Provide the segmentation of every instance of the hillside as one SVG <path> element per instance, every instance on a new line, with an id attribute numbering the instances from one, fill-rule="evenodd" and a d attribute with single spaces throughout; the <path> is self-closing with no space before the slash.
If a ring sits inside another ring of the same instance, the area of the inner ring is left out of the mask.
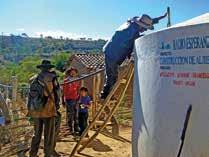
<path id="1" fill-rule="evenodd" d="M 25 34 L 18 36 L 12 35 L 8 36 L 1 36 L 0 39 L 0 60 L 5 59 L 3 60 L 8 60 L 16 62 L 20 61 L 22 59 L 26 56 L 49 56 L 52 54 L 62 51 L 70 52 L 89 53 L 97 53 L 102 51 L 102 47 L 103 47 L 106 41 L 101 39 L 97 40 L 89 40 L 83 39 L 79 40 L 67 39 L 63 39 L 61 36 L 60 39 L 55 39 L 51 37 L 42 38 L 44 37 L 37 38 L 33 38 L 29 37 Z"/>

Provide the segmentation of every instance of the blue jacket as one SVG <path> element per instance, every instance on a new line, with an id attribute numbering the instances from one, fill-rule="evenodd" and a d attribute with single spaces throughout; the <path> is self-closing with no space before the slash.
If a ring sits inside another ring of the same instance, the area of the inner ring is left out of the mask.
<path id="1" fill-rule="evenodd" d="M 91 98 L 88 96 L 83 97 L 81 96 L 78 102 L 79 106 L 79 112 L 84 113 L 88 113 L 88 108 L 86 107 L 82 108 L 81 106 L 82 104 L 87 105 L 89 105 L 90 107 L 91 103 Z"/>
<path id="2" fill-rule="evenodd" d="M 107 42 L 103 48 L 103 52 L 105 53 L 105 57 L 112 62 L 116 62 L 117 64 L 121 64 L 126 58 L 128 56 L 132 53 L 134 45 L 134 41 L 140 36 L 139 31 L 139 25 L 134 22 L 127 22 L 125 23 L 119 27 L 119 28 L 114 34 L 111 39 Z"/>

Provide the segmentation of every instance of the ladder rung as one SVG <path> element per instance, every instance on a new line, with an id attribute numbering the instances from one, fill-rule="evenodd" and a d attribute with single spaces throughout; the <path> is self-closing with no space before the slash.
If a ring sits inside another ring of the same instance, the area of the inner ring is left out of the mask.
<path id="1" fill-rule="evenodd" d="M 110 104 L 111 103 L 113 104 L 117 102 L 117 100 L 110 100 Z"/>
<path id="2" fill-rule="evenodd" d="M 97 121 L 96 120 L 95 125 L 100 126 L 104 124 L 104 121 Z M 110 122 L 108 122 L 107 125 L 112 125 L 112 123 Z"/>
<path id="3" fill-rule="evenodd" d="M 128 81 L 126 79 L 121 79 L 120 83 L 124 84 Z"/>

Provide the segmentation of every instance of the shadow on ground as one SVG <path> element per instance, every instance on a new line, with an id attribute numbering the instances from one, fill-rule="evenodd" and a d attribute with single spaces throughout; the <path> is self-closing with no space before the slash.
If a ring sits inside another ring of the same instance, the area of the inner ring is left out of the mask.
<path id="1" fill-rule="evenodd" d="M 106 152 L 113 151 L 109 146 L 104 144 L 105 143 L 100 142 L 102 141 L 98 139 L 95 139 L 95 140 L 90 143 L 92 144 L 88 144 L 90 145 L 86 148 L 91 148 L 95 151 L 102 152 Z"/>

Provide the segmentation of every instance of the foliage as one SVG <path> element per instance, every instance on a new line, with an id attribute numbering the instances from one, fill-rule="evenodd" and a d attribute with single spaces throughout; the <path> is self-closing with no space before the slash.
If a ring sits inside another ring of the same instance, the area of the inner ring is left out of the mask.
<path id="1" fill-rule="evenodd" d="M 11 34 L 10 36 L 0 36 L 0 83 L 10 84 L 10 80 L 15 74 L 18 78 L 18 83 L 28 83 L 29 78 L 39 71 L 35 66 L 40 63 L 42 58 L 50 58 L 55 65 L 56 65 L 56 69 L 59 76 L 59 79 L 63 79 L 63 73 L 68 63 L 68 59 L 71 53 L 98 53 L 102 52 L 102 48 L 106 41 L 101 39 L 97 40 L 84 40 L 62 39 L 64 38 L 56 39 L 49 37 L 43 38 L 43 35 L 39 38 L 32 38 L 27 36 L 24 32 L 21 36 L 16 36 Z"/>
<path id="2" fill-rule="evenodd" d="M 48 38 L 34 38 L 26 37 L 23 32 L 23 36 L 17 36 L 13 35 L 7 36 L 0 36 L 0 55 L 3 55 L 5 59 L 16 63 L 23 59 L 24 57 L 32 55 L 42 56 L 51 55 L 55 54 L 61 51 L 66 51 L 84 53 L 90 53 L 94 52 L 98 53 L 102 52 L 102 48 L 104 45 L 106 41 L 104 40 L 85 40 L 61 39 L 55 39 L 47 37 Z"/>
<path id="3" fill-rule="evenodd" d="M 68 60 L 70 56 L 69 53 L 57 53 L 53 55 L 51 59 L 53 64 L 55 64 L 57 70 L 62 71 L 60 72 L 64 72 L 66 67 L 68 63 Z"/>
<path id="4" fill-rule="evenodd" d="M 39 64 L 41 64 L 41 57 L 35 56 L 32 57 L 27 57 L 25 58 L 17 64 L 9 62 L 5 63 L 4 65 L 0 65 L 0 75 L 1 73 L 0 82 L 3 83 L 7 84 L 11 83 L 10 78 L 11 80 L 12 76 L 17 76 L 18 82 L 21 84 L 28 83 L 29 79 L 34 75 L 40 71 L 35 67 Z M 63 79 L 63 76 L 62 71 L 67 63 L 69 57 L 69 53 L 61 52 L 54 55 L 52 56 L 51 60 L 54 65 L 55 63 L 56 68 L 57 69 L 55 69 L 58 75 L 60 76 L 59 79 Z"/>
<path id="5" fill-rule="evenodd" d="M 40 71 L 36 68 L 37 65 L 41 63 L 41 58 L 39 57 L 27 57 L 21 61 L 17 66 L 17 69 L 15 75 L 17 76 L 18 80 L 18 82 L 26 82 L 24 83 L 28 82 L 29 78 L 33 76 L 34 75 Z"/>
<path id="6" fill-rule="evenodd" d="M 1 84 L 2 82 L 8 84 L 11 82 L 10 80 L 16 73 L 17 68 L 15 64 L 11 63 L 6 63 L 6 67 L 5 65 L 0 65 L 0 76 L 1 74 L 0 79 Z"/>

